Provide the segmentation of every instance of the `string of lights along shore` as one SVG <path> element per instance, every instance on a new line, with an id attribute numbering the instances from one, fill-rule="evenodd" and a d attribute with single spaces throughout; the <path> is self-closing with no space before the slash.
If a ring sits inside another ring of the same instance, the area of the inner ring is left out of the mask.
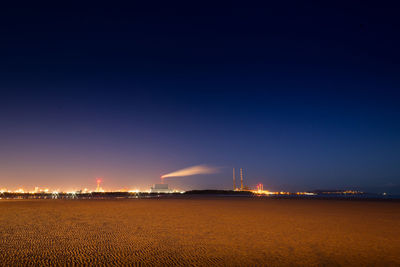
<path id="1" fill-rule="evenodd" d="M 143 190 L 138 188 L 113 190 L 107 190 L 103 188 L 103 183 L 104 179 L 100 177 L 95 178 L 96 188 L 92 190 L 85 188 L 73 191 L 52 190 L 46 187 L 42 188 L 40 187 L 36 187 L 32 190 L 27 190 L 24 188 L 19 188 L 15 190 L 9 190 L 5 188 L 0 188 L 0 194 L 12 194 L 45 195 L 49 195 L 56 196 L 60 194 L 78 195 L 97 194 L 117 193 L 138 194 L 142 193 L 149 194 L 182 194 L 186 191 L 170 187 L 166 180 L 173 178 L 193 176 L 203 174 L 203 175 L 219 173 L 219 168 L 202 165 L 198 165 L 189 167 L 165 174 L 160 177 L 160 182 L 153 185 L 148 189 Z M 242 192 L 246 192 L 258 195 L 317 195 L 313 192 L 297 192 L 275 191 L 264 190 L 264 186 L 261 182 L 257 184 L 252 188 L 245 185 L 245 175 L 244 168 L 239 168 L 240 186 L 239 188 L 236 184 L 236 170 L 234 167 L 232 171 L 233 186 L 232 190 L 226 189 L 226 193 L 230 191 L 239 193 Z M 329 192 L 329 193 L 352 194 L 359 194 L 364 192 L 353 190 L 342 190 L 339 192 Z"/>

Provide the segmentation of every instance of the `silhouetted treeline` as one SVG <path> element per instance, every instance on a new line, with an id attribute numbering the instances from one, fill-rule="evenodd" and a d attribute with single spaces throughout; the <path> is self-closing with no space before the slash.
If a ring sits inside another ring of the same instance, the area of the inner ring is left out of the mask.
<path id="1" fill-rule="evenodd" d="M 244 195 L 248 196 L 253 195 L 253 193 L 248 191 L 242 191 L 224 190 L 193 190 L 185 192 L 185 195 L 191 195 L 195 194 L 197 195 L 201 194 L 206 195 Z"/>

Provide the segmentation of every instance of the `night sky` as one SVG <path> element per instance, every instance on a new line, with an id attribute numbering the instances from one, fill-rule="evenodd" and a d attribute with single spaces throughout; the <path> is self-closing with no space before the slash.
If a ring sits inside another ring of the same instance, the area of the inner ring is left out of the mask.
<path id="1" fill-rule="evenodd" d="M 342 5 L 291 1 L 278 5 L 243 2 L 206 5 L 202 2 L 187 1 L 182 3 L 152 2 L 147 5 L 118 5 L 111 2 L 71 6 L 56 2 L 40 6 L 35 2 L 0 8 L 0 188 L 32 188 L 36 186 L 65 190 L 95 187 L 95 177 L 102 177 L 106 189 L 135 188 L 148 189 L 163 174 L 193 165 L 204 164 L 220 168 L 221 173 L 169 179 L 171 185 L 182 189 L 231 188 L 232 168 L 245 168 L 245 184 L 252 187 L 261 181 L 266 189 L 293 190 L 364 188 L 399 188 L 400 182 L 400 9 L 395 6 L 377 6 L 379 2 L 349 1 Z"/>

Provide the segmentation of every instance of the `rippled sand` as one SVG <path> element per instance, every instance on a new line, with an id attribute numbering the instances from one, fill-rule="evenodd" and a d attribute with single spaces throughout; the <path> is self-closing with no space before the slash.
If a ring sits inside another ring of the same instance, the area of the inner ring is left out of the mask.
<path id="1" fill-rule="evenodd" d="M 88 264 L 133 265 L 223 265 L 234 266 L 275 265 L 354 266 L 377 265 L 381 266 L 400 265 L 400 202 L 312 200 L 289 200 L 246 198 L 226 198 L 167 199 L 81 200 L 0 200 L 0 264 L 9 266 L 22 265 Z"/>

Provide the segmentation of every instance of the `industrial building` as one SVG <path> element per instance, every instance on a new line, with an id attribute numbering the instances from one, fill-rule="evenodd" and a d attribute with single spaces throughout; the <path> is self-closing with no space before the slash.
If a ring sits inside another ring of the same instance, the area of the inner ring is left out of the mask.
<path id="1" fill-rule="evenodd" d="M 168 184 L 154 184 L 154 186 L 150 188 L 150 193 L 171 193 L 174 191 L 168 187 Z"/>

